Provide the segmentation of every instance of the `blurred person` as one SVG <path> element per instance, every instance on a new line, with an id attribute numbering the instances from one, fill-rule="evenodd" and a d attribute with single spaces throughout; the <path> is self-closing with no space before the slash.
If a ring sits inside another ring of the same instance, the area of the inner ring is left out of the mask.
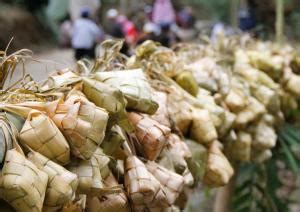
<path id="1" fill-rule="evenodd" d="M 61 22 L 59 29 L 59 39 L 58 37 L 59 45 L 62 47 L 71 47 L 71 41 L 72 25 L 72 21 L 70 20 L 70 16 L 68 13 L 67 15 Z"/>
<path id="2" fill-rule="evenodd" d="M 175 32 L 178 37 L 183 41 L 189 41 L 193 39 L 197 36 L 197 32 L 194 27 L 196 19 L 194 15 L 193 11 L 191 7 L 186 6 L 178 12 L 176 19 L 178 19 L 176 21 L 178 25 L 179 26 Z"/>
<path id="3" fill-rule="evenodd" d="M 185 29 L 189 29 L 194 27 L 195 21 L 195 16 L 194 16 L 192 8 L 187 6 L 188 7 L 184 7 L 180 12 L 179 10 L 178 17 L 178 25 L 183 28 Z"/>
<path id="4" fill-rule="evenodd" d="M 211 32 L 211 40 L 213 44 L 216 44 L 219 38 L 220 40 L 220 37 L 224 37 L 225 35 L 225 25 L 221 22 L 219 22 L 215 24 L 214 25 Z"/>
<path id="5" fill-rule="evenodd" d="M 159 25 L 161 29 L 161 33 L 158 37 L 158 41 L 164 46 L 169 47 L 173 44 L 178 40 L 175 32 L 177 28 L 176 25 L 176 18 L 175 11 L 172 4 L 171 0 L 155 0 L 153 8 L 152 16 L 152 20 L 155 24 Z"/>
<path id="6" fill-rule="evenodd" d="M 174 9 L 172 4 L 170 0 L 155 0 L 155 1 L 152 14 L 152 20 L 155 24 L 162 25 L 168 24 L 170 25 L 174 23 L 175 23 L 176 17 Z"/>
<path id="7" fill-rule="evenodd" d="M 119 23 L 121 25 L 123 34 L 124 34 L 125 40 L 129 45 L 134 45 L 135 41 L 136 43 L 137 35 L 137 31 L 135 26 L 133 22 L 129 20 L 126 16 L 122 15 L 119 15 L 117 19 L 117 23 Z"/>
<path id="8" fill-rule="evenodd" d="M 161 24 L 161 30 L 160 34 L 157 39 L 157 41 L 161 43 L 161 45 L 166 47 L 170 47 L 177 42 L 181 41 L 180 40 L 177 36 L 176 33 L 177 29 L 176 25 L 172 25 L 165 23 L 167 24 Z"/>
<path id="9" fill-rule="evenodd" d="M 145 23 L 143 27 L 143 30 L 138 39 L 137 42 L 138 45 L 143 43 L 144 41 L 149 40 L 158 41 L 158 36 L 160 33 L 160 28 L 155 24 L 151 22 L 147 22 L 149 23 Z"/>
<path id="10" fill-rule="evenodd" d="M 135 26 L 135 27 L 137 31 L 138 32 L 142 32 L 143 30 L 143 28 L 144 24 L 148 22 L 149 20 L 144 11 L 144 10 L 140 9 L 142 10 L 138 10 L 131 13 L 128 17 L 130 17 L 129 19 L 132 21 Z"/>
<path id="11" fill-rule="evenodd" d="M 255 28 L 256 24 L 255 16 L 255 12 L 254 7 L 250 5 L 246 2 L 244 2 L 240 8 L 238 15 L 239 17 L 239 28 L 243 31 L 247 31 L 252 29 Z"/>
<path id="12" fill-rule="evenodd" d="M 150 21 L 152 18 L 153 7 L 150 5 L 145 5 L 143 11 L 144 9 L 144 12 L 148 20 Z"/>
<path id="13" fill-rule="evenodd" d="M 95 56 L 95 47 L 96 43 L 102 41 L 104 37 L 104 35 L 103 31 L 94 21 L 90 19 L 90 10 L 87 8 L 83 8 L 81 12 L 81 18 L 77 19 L 74 23 L 72 33 L 72 37 L 71 44 L 72 42 L 72 47 L 75 51 L 75 56 L 76 60 L 78 60 L 86 57 L 87 58 L 94 58 Z"/>
<path id="14" fill-rule="evenodd" d="M 79 18 L 81 17 L 81 9 L 84 8 L 84 7 L 89 9 L 90 11 L 90 17 L 94 19 L 101 6 L 101 0 L 69 0 L 69 11 L 72 21 L 74 21 Z"/>
<path id="15" fill-rule="evenodd" d="M 108 22 L 108 34 L 113 38 L 121 39 L 125 39 L 125 35 L 123 31 L 122 25 L 119 20 L 119 15 L 120 17 L 118 10 L 117 10 L 113 8 L 107 11 L 106 15 Z M 120 52 L 126 55 L 129 55 L 129 46 L 126 40 L 125 40 L 121 49 Z"/>
<path id="16" fill-rule="evenodd" d="M 123 32 L 122 29 L 122 25 L 119 23 L 118 23 L 117 19 L 119 15 L 119 13 L 116 9 L 112 8 L 107 11 L 106 15 L 108 22 L 108 34 L 114 38 L 123 38 L 125 37 Z"/>

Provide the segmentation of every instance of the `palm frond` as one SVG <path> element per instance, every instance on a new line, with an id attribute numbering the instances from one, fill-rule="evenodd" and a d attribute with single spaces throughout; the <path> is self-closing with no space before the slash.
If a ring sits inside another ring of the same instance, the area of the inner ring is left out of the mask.
<path id="1" fill-rule="evenodd" d="M 297 177 L 300 173 L 300 162 L 297 155 L 299 153 L 294 149 L 298 150 L 300 147 L 300 129 L 294 125 L 285 123 L 278 131 L 278 141 L 277 145 L 273 151 L 273 158 L 262 164 L 242 164 L 240 167 L 239 174 L 237 177 L 236 186 L 232 201 L 232 212 L 265 211 L 275 212 L 278 211 L 288 211 L 290 200 L 277 197 L 276 191 L 283 186 L 278 175 L 278 168 L 275 164 L 279 161 L 283 162 Z"/>

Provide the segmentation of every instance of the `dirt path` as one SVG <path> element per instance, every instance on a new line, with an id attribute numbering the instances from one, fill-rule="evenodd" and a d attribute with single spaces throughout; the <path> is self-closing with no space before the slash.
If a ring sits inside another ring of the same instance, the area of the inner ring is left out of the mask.
<path id="1" fill-rule="evenodd" d="M 72 49 L 58 49 L 54 49 L 46 50 L 38 54 L 34 54 L 32 59 L 29 59 L 25 64 L 25 69 L 26 73 L 28 73 L 33 77 L 35 81 L 41 81 L 47 78 L 49 74 L 57 70 L 59 70 L 65 68 L 74 66 L 75 62 L 73 58 L 73 53 Z M 9 83 L 9 79 L 7 80 L 7 84 L 11 84 L 13 83 L 22 77 L 23 70 L 23 66 L 19 65 L 16 70 L 10 82 Z"/>

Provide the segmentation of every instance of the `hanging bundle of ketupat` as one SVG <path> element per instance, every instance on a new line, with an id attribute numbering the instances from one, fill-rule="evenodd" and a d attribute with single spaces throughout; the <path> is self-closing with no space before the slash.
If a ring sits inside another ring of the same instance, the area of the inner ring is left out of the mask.
<path id="1" fill-rule="evenodd" d="M 94 212 L 99 211 L 172 211 L 183 210 L 186 202 L 180 198 L 184 193 L 185 188 L 195 187 L 200 183 L 210 187 L 217 187 L 226 185 L 234 174 L 233 164 L 237 162 L 262 162 L 272 156 L 272 148 L 276 145 L 277 135 L 276 127 L 292 109 L 297 109 L 300 90 L 298 86 L 300 65 L 299 60 L 289 48 L 277 49 L 270 44 L 257 41 L 237 47 L 243 38 L 222 38 L 215 47 L 211 44 L 189 44 L 178 46 L 174 50 L 163 47 L 153 41 L 147 41 L 136 48 L 135 54 L 127 59 L 119 52 L 122 42 L 110 40 L 101 45 L 101 54 L 91 66 L 85 61 L 78 61 L 77 67 L 59 70 L 53 74 L 41 85 L 26 77 L 19 82 L 18 87 L 14 86 L 1 93 L 0 136 L 0 197 L 17 211 L 61 211 L 82 210 Z M 9 58 L 4 54 L 0 54 L 2 81 L 6 79 L 7 72 L 14 71 L 14 66 L 25 56 L 17 54 Z M 232 43 L 225 52 L 223 47 L 226 43 Z M 231 58 L 227 62 L 228 54 Z"/>

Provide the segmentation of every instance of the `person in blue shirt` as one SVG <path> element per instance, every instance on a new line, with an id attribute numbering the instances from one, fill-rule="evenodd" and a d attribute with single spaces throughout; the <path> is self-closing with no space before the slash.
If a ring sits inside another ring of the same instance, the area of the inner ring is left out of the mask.
<path id="1" fill-rule="evenodd" d="M 251 3 L 250 5 L 251 1 L 246 1 L 246 3 L 243 8 L 242 6 L 239 11 L 239 28 L 243 31 L 247 31 L 252 29 L 255 28 L 256 25 L 255 10 L 254 6 Z"/>
<path id="2" fill-rule="evenodd" d="M 84 58 L 91 58 L 91 59 L 95 57 L 95 45 L 102 40 L 103 40 L 104 34 L 102 29 L 90 18 L 90 14 L 89 10 L 85 8 L 81 12 L 81 16 L 79 19 L 75 20 L 72 31 L 72 37 L 71 41 L 72 47 L 73 48 L 75 52 L 75 56 L 76 60 L 78 60 Z"/>

